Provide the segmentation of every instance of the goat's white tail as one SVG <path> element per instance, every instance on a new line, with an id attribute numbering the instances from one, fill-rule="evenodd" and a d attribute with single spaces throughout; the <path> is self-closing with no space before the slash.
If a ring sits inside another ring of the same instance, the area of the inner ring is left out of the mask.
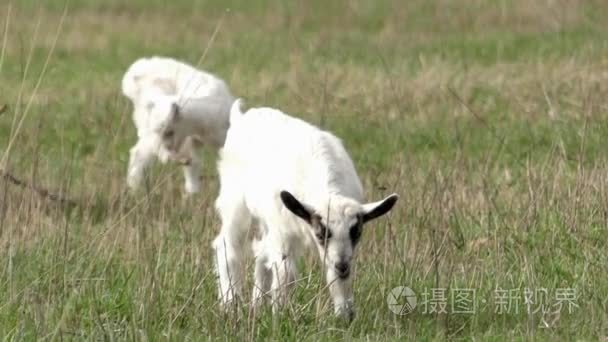
<path id="1" fill-rule="evenodd" d="M 238 97 L 233 103 L 230 110 L 230 123 L 232 124 L 236 122 L 242 117 L 243 113 L 241 110 L 242 99 Z"/>
<path id="2" fill-rule="evenodd" d="M 123 77 L 122 82 L 122 91 L 124 95 L 133 100 L 135 100 L 138 95 L 140 90 L 139 79 L 143 76 L 150 72 L 150 64 L 148 59 L 142 58 L 133 63 L 129 68 Z"/>
<path id="3" fill-rule="evenodd" d="M 125 96 L 133 100 L 137 97 L 137 95 L 139 92 L 139 87 L 137 81 L 137 76 L 136 76 L 129 73 L 124 76 L 124 77 L 122 81 L 122 91 Z"/>

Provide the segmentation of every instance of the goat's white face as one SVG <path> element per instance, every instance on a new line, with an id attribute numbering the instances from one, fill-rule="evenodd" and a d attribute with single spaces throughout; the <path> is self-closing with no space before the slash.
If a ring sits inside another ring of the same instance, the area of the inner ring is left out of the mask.
<path id="1" fill-rule="evenodd" d="M 366 204 L 360 204 L 354 200 L 339 196 L 332 196 L 324 208 L 315 208 L 299 201 L 287 191 L 281 191 L 281 201 L 292 213 L 306 221 L 309 225 L 314 236 L 321 258 L 324 262 L 327 270 L 327 280 L 337 288 L 332 294 L 340 297 L 340 301 L 352 301 L 351 277 L 356 247 L 360 239 L 364 224 L 369 221 L 385 214 L 393 207 L 398 198 L 396 194 L 391 195 L 380 201 Z M 348 302 L 345 307 L 336 307 L 337 311 L 341 312 L 345 309 L 350 316 L 353 312 Z"/>
<path id="2" fill-rule="evenodd" d="M 338 279 L 349 279 L 351 272 L 351 265 L 353 260 L 355 248 L 358 244 L 365 223 L 386 213 L 392 208 L 398 197 L 395 193 L 380 201 L 362 205 L 351 199 L 339 196 L 333 196 L 323 208 L 314 208 L 307 204 L 300 202 L 288 192 L 284 191 L 280 195 L 284 204 L 290 211 L 307 222 L 313 232 L 320 255 L 329 270 L 333 270 Z"/>
<path id="3" fill-rule="evenodd" d="M 177 103 L 177 99 L 173 96 L 158 96 L 145 102 L 145 108 L 149 121 L 149 129 L 159 136 L 164 147 L 172 153 L 177 153 L 181 146 L 185 137 L 178 132 L 179 128 L 180 114 L 179 107 Z"/>

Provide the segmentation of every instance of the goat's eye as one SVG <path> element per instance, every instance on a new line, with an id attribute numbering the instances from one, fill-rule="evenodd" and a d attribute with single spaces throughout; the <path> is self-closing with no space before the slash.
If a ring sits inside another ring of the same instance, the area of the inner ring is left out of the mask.
<path id="1" fill-rule="evenodd" d="M 324 245 L 326 241 L 328 241 L 332 236 L 332 234 L 330 230 L 322 224 L 319 224 L 319 228 L 316 234 L 317 239 L 320 241 L 321 245 Z"/>
<path id="2" fill-rule="evenodd" d="M 357 244 L 361 236 L 362 230 L 362 226 L 358 223 L 351 227 L 351 228 L 349 232 L 350 238 L 353 245 Z"/>
<path id="3" fill-rule="evenodd" d="M 163 135 L 164 138 L 172 138 L 174 136 L 174 132 L 173 130 L 170 130 L 166 131 Z"/>

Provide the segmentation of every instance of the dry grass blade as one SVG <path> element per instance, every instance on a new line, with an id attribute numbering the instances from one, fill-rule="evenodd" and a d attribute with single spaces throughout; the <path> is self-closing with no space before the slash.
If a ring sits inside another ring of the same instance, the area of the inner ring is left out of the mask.
<path id="1" fill-rule="evenodd" d="M 2 71 L 2 67 L 3 67 L 6 50 L 7 43 L 8 39 L 8 34 L 10 22 L 12 7 L 11 3 L 9 2 L 7 7 L 7 11 L 5 23 L 3 39 L 2 44 L 2 48 L 0 51 L 0 71 Z"/>
<path id="2" fill-rule="evenodd" d="M 44 63 L 43 68 L 39 76 L 32 93 L 27 103 L 20 120 L 15 130 L 11 132 L 12 134 L 6 149 L 5 148 L 4 154 L 0 162 L 0 167 L 6 167 L 12 146 L 19 133 L 33 103 L 35 97 L 39 89 L 41 84 L 50 62 L 51 56 L 52 56 L 56 46 L 66 18 L 67 18 L 68 8 L 66 5 L 57 28 L 52 45 L 48 53 Z"/>
<path id="3" fill-rule="evenodd" d="M 78 202 L 72 199 L 60 194 L 54 193 L 43 187 L 38 186 L 34 185 L 22 180 L 10 173 L 0 168 L 0 174 L 2 178 L 17 186 L 24 188 L 29 189 L 33 191 L 42 197 L 49 200 L 60 203 L 60 204 L 65 206 L 74 207 L 78 205 Z"/>

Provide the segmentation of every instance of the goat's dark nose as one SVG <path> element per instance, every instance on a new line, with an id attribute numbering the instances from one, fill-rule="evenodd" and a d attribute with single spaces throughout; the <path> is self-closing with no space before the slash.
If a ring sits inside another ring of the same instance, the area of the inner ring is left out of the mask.
<path id="1" fill-rule="evenodd" d="M 345 279 L 343 278 L 347 278 L 349 276 L 350 270 L 349 263 L 345 262 L 339 262 L 335 264 L 335 268 L 339 277 Z"/>

